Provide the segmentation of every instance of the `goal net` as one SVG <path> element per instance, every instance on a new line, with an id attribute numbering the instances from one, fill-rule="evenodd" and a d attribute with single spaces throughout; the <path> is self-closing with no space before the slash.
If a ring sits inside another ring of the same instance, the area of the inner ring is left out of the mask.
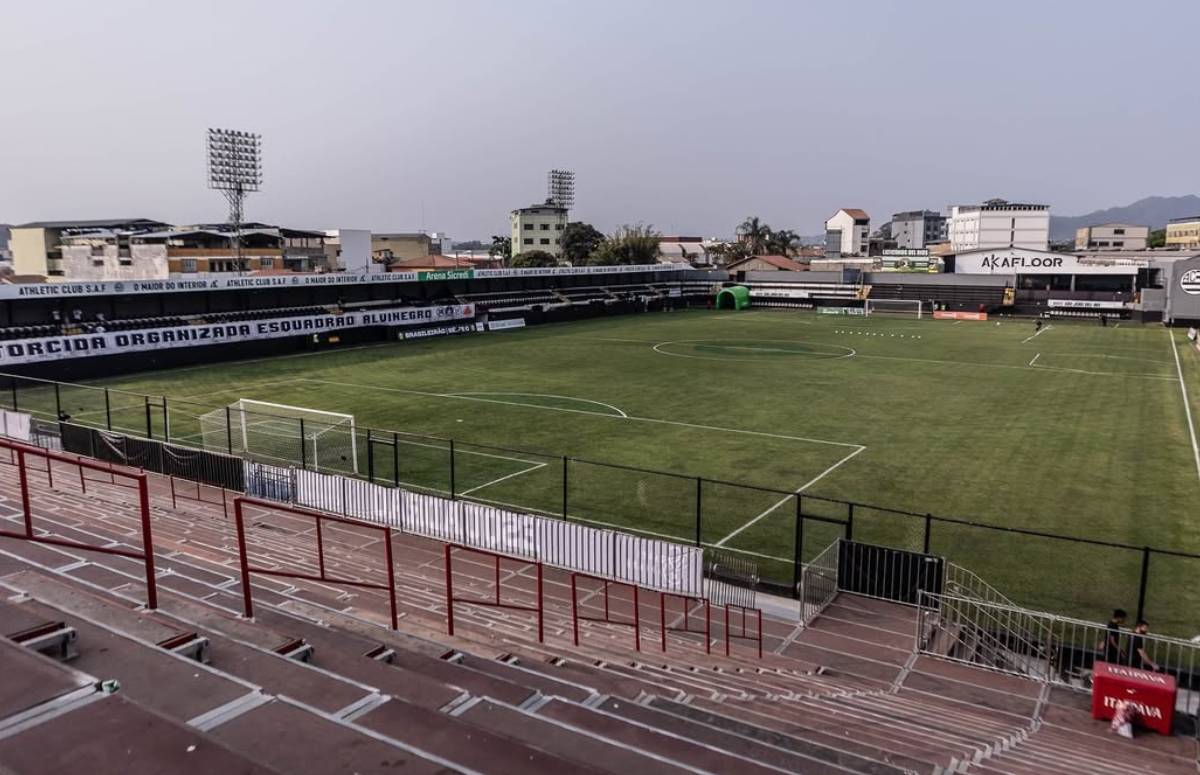
<path id="1" fill-rule="evenodd" d="M 901 299 L 874 299 L 868 298 L 865 302 L 866 315 L 888 314 L 915 317 L 919 319 L 923 317 L 921 300 Z"/>
<path id="2" fill-rule="evenodd" d="M 226 407 L 209 412 L 199 417 L 204 449 L 239 455 L 256 461 L 279 465 L 295 465 L 312 470 L 346 473 L 358 473 L 356 425 L 353 415 L 248 399 L 241 399 Z"/>

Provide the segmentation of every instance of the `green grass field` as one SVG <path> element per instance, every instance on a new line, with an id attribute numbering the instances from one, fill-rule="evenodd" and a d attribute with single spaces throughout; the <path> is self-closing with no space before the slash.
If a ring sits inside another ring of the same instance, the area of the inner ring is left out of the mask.
<path id="1" fill-rule="evenodd" d="M 852 318 L 793 311 L 757 310 L 737 312 L 692 311 L 610 318 L 485 335 L 390 344 L 142 374 L 95 383 L 169 398 L 171 437 L 198 443 L 197 414 L 243 397 L 354 414 L 359 428 L 360 469 L 365 467 L 364 427 L 455 439 L 455 491 L 473 498 L 554 513 L 562 511 L 563 456 L 668 472 L 1114 542 L 1200 552 L 1200 482 L 1172 347 L 1177 347 L 1194 414 L 1200 419 L 1200 359 L 1179 333 L 1156 326 L 1055 323 L 1036 336 L 1031 322 L 949 322 L 890 316 Z M 934 525 L 931 549 L 973 570 L 1011 597 L 1035 607 L 1100 619 L 1114 606 L 1135 608 L 1141 553 L 1053 542 L 950 525 Z M 568 464 L 568 517 L 691 540 L 696 536 L 696 479 L 647 474 L 573 461 Z M 795 503 L 777 494 L 704 482 L 700 491 L 702 541 L 754 556 L 766 577 L 790 583 Z M 1200 633 L 1200 560 L 1154 558 L 1147 612 L 1158 631 Z M 377 446 L 375 474 L 432 490 L 448 489 L 448 444 L 401 435 L 398 460 Z M 855 538 L 919 549 L 924 525 L 869 509 L 855 510 Z M 112 393 L 114 424 L 145 430 L 145 411 L 141 399 Z M 66 391 L 67 410 L 80 420 L 104 420 L 96 391 Z M 830 543 L 837 528 L 806 521 L 803 555 L 810 557 Z M 805 499 L 805 512 L 843 518 L 845 507 Z"/>

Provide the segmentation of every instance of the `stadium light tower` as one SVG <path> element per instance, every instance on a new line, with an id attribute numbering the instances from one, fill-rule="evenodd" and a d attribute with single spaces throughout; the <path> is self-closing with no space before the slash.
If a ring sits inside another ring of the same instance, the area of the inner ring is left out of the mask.
<path id="1" fill-rule="evenodd" d="M 564 208 L 569 209 L 574 205 L 575 180 L 575 173 L 567 170 L 551 169 L 547 177 L 547 201 Z"/>
<path id="2" fill-rule="evenodd" d="M 207 133 L 208 173 L 208 186 L 223 193 L 229 204 L 229 221 L 233 227 L 238 269 L 242 268 L 242 248 L 241 229 L 244 211 L 244 200 L 247 194 L 258 191 L 262 182 L 261 149 L 261 134 L 226 129 L 208 128 Z"/>

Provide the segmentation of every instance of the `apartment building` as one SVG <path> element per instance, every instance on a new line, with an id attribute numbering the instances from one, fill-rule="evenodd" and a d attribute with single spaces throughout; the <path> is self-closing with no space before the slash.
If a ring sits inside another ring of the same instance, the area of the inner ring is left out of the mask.
<path id="1" fill-rule="evenodd" d="M 561 238 L 568 221 L 568 209 L 551 203 L 516 209 L 510 212 L 510 229 L 513 255 L 534 250 L 541 250 L 558 257 L 562 255 Z"/>

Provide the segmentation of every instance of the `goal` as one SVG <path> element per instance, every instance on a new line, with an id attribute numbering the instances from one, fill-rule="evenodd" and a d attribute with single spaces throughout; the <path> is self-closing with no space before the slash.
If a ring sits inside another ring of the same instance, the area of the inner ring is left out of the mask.
<path id="1" fill-rule="evenodd" d="M 905 299 L 874 299 L 868 298 L 865 302 L 866 315 L 887 314 L 914 316 L 919 319 L 923 317 L 922 304 L 921 300 Z"/>
<path id="2" fill-rule="evenodd" d="M 240 399 L 226 407 L 209 412 L 199 417 L 204 449 L 240 455 L 253 460 L 280 465 L 295 465 L 313 470 L 349 473 L 358 473 L 357 439 L 355 420 L 353 415 L 249 399 Z"/>

